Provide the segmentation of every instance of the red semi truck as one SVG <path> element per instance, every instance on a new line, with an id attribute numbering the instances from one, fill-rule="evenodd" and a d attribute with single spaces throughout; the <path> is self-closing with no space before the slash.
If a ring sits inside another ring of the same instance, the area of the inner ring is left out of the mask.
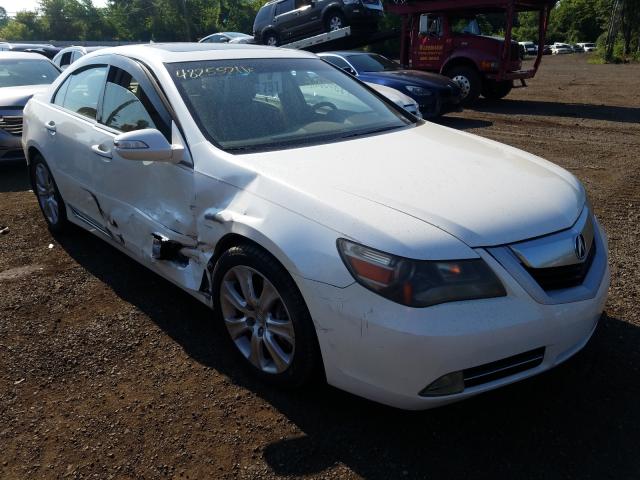
<path id="1" fill-rule="evenodd" d="M 481 95 L 490 99 L 499 99 L 508 95 L 514 85 L 514 80 L 526 86 L 525 80 L 534 77 L 541 61 L 550 12 L 557 0 L 391 0 L 386 3 L 387 11 L 401 15 L 402 19 L 400 60 L 406 68 L 437 72 L 447 75 L 460 85 L 463 92 L 465 105 L 472 103 Z M 538 13 L 538 52 L 532 68 L 523 69 L 519 45 L 512 40 L 512 30 L 517 12 L 533 11 Z M 478 20 L 480 14 L 504 14 L 504 39 L 483 35 Z"/>

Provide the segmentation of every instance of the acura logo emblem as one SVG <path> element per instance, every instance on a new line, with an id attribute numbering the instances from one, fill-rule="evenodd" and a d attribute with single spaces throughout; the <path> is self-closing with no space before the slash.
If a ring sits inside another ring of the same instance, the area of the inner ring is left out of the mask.
<path id="1" fill-rule="evenodd" d="M 584 260 L 587 254 L 585 240 L 582 234 L 580 234 L 576 237 L 575 242 L 575 253 L 578 260 Z"/>

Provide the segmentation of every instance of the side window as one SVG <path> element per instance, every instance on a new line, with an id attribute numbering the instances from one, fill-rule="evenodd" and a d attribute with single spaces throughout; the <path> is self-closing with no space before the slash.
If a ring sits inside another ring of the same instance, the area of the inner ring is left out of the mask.
<path id="1" fill-rule="evenodd" d="M 60 65 L 61 67 L 65 67 L 69 65 L 71 62 L 71 57 L 72 53 L 73 52 L 69 51 L 63 54 L 60 60 Z"/>
<path id="2" fill-rule="evenodd" d="M 98 105 L 101 91 L 107 71 L 107 66 L 99 66 L 82 70 L 69 76 L 59 89 L 55 96 L 53 103 L 61 106 L 66 109 L 84 116 L 93 120 L 96 119 Z"/>
<path id="3" fill-rule="evenodd" d="M 82 57 L 82 55 L 80 51 L 76 50 L 77 51 L 74 51 L 72 56 L 71 63 L 75 62 L 76 61 L 80 58 Z"/>
<path id="4" fill-rule="evenodd" d="M 351 68 L 349 64 L 343 59 L 339 57 L 335 56 L 326 56 L 322 59 L 333 65 L 341 69 Z"/>
<path id="5" fill-rule="evenodd" d="M 277 16 L 290 11 L 293 10 L 294 4 L 294 0 L 284 0 L 276 5 L 275 14 L 275 16 Z"/>
<path id="6" fill-rule="evenodd" d="M 149 128 L 155 128 L 159 130 L 169 138 L 169 128 L 165 123 L 136 79 L 127 72 L 117 67 L 111 67 L 105 89 L 103 107 L 100 122 L 109 127 L 122 132 L 127 132 Z"/>

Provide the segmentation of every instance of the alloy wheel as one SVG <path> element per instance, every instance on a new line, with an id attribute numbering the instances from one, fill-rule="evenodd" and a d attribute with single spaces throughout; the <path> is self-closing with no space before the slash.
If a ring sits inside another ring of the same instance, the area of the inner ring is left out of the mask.
<path id="1" fill-rule="evenodd" d="M 452 81 L 458 85 L 460 87 L 462 95 L 462 98 L 466 98 L 468 96 L 471 89 L 471 84 L 468 78 L 462 75 L 457 75 L 452 78 Z"/>
<path id="2" fill-rule="evenodd" d="M 58 201 L 56 197 L 55 188 L 51 175 L 47 167 L 42 163 L 37 163 L 35 170 L 35 178 L 36 192 L 40 205 L 45 216 L 49 223 L 53 225 L 57 224 L 60 218 L 59 205 Z"/>
<path id="3" fill-rule="evenodd" d="M 222 279 L 219 296 L 222 314 L 228 332 L 235 345 L 250 363 L 265 373 L 278 374 L 287 370 L 293 361 L 295 349 L 295 337 L 293 324 L 288 311 L 280 294 L 274 286 L 263 274 L 248 266 L 238 265 L 228 270 Z"/>
<path id="4" fill-rule="evenodd" d="M 343 28 L 343 22 L 342 18 L 336 15 L 332 17 L 331 17 L 329 21 L 329 30 L 332 31 L 338 30 Z"/>

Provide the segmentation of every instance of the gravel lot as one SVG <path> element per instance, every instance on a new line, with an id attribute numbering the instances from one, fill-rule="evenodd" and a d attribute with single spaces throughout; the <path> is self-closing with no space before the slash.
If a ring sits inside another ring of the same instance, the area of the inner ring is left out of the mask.
<path id="1" fill-rule="evenodd" d="M 210 312 L 185 294 L 86 232 L 55 238 L 47 232 L 22 165 L 0 165 L 0 227 L 9 226 L 8 233 L 0 234 L 0 478 L 279 478 L 295 476 L 310 478 L 581 478 L 640 479 L 637 447 L 640 435 L 640 65 L 597 66 L 587 64 L 585 55 L 545 57 L 539 76 L 502 103 L 481 103 L 474 109 L 442 119 L 442 123 L 523 148 L 568 168 L 585 183 L 594 207 L 609 235 L 613 278 L 607 310 L 592 341 L 579 355 L 549 373 L 459 404 L 424 412 L 404 412 L 383 407 L 321 385 L 302 391 L 277 391 L 260 383 L 239 367 Z"/>

